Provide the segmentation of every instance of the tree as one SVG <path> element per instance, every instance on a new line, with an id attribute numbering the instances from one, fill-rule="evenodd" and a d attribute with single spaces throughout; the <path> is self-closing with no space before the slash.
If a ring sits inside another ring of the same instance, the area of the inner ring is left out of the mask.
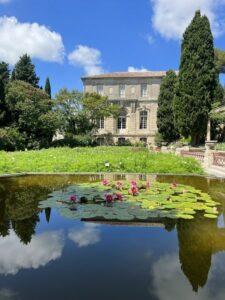
<path id="1" fill-rule="evenodd" d="M 121 109 L 118 105 L 113 105 L 108 101 L 108 97 L 104 96 L 99 95 L 101 94 L 95 93 L 86 93 L 83 99 L 83 103 L 84 109 L 87 114 L 89 119 L 94 123 L 95 123 L 96 119 L 98 119 L 104 117 L 117 116 L 119 113 Z"/>
<path id="2" fill-rule="evenodd" d="M 49 77 L 47 77 L 45 85 L 45 91 L 47 95 L 48 93 L 50 100 L 51 98 L 51 86 Z"/>
<path id="3" fill-rule="evenodd" d="M 9 67 L 7 63 L 3 62 L 1 62 L 0 65 L 0 127 L 2 127 L 6 125 L 6 119 L 7 111 L 5 103 L 5 97 L 6 87 L 9 81 L 10 75 Z"/>
<path id="4" fill-rule="evenodd" d="M 14 69 L 12 73 L 12 80 L 17 80 L 24 81 L 28 83 L 29 83 L 35 87 L 38 87 L 39 79 L 36 74 L 35 72 L 35 68 L 34 64 L 32 64 L 30 56 L 29 57 L 26 53 L 25 55 L 21 56 L 19 60 L 16 64 Z"/>
<path id="5" fill-rule="evenodd" d="M 215 61 L 216 69 L 218 73 L 222 73 L 225 74 L 225 51 L 221 49 L 215 48 Z"/>
<path id="6" fill-rule="evenodd" d="M 174 124 L 173 101 L 175 93 L 175 88 L 177 80 L 177 77 L 174 71 L 170 70 L 166 73 L 166 75 L 163 79 L 160 89 L 160 92 L 158 100 L 157 123 L 159 133 L 162 135 L 163 140 L 167 142 L 171 142 L 177 139 L 179 135 L 175 128 Z"/>
<path id="7" fill-rule="evenodd" d="M 175 125 L 180 134 L 186 137 L 191 136 L 193 145 L 199 144 L 205 137 L 211 104 L 214 98 L 216 83 L 216 74 L 214 62 L 214 56 L 213 37 L 211 31 L 209 22 L 207 16 L 201 16 L 200 11 L 197 11 L 193 20 L 184 33 L 181 50 L 181 60 L 178 81 L 174 103 L 174 107 Z"/>
<path id="8" fill-rule="evenodd" d="M 17 128 L 19 132 L 23 134 L 26 138 L 26 148 L 36 148 L 47 147 L 50 145 L 53 136 L 60 123 L 59 117 L 57 112 L 53 110 L 53 101 L 49 99 L 45 92 L 39 89 L 34 87 L 30 84 L 22 81 L 13 81 L 9 83 L 7 90 L 6 101 L 9 113 L 10 126 Z"/>

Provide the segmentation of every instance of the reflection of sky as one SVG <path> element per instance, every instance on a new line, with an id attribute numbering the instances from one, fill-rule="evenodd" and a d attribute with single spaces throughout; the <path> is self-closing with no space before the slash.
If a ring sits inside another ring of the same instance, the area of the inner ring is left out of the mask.
<path id="1" fill-rule="evenodd" d="M 225 253 L 222 253 L 222 255 L 216 255 L 213 260 L 212 267 L 210 271 L 208 281 L 206 285 L 203 289 L 199 289 L 198 293 L 193 292 L 188 280 L 182 272 L 177 254 L 165 255 L 161 257 L 152 265 L 151 270 L 151 276 L 152 280 L 150 294 L 155 296 L 159 300 L 213 300 L 225 300 L 225 287 L 222 283 L 218 285 L 220 278 L 224 278 L 225 268 Z"/>
<path id="2" fill-rule="evenodd" d="M 5 275 L 11 274 L 15 275 L 20 269 L 26 269 L 31 268 L 36 269 L 40 267 L 40 266 L 44 266 L 51 261 L 53 261 L 61 257 L 64 244 L 63 231 L 51 231 L 42 233 L 37 235 L 33 237 L 31 243 L 27 245 L 22 244 L 17 236 L 11 231 L 10 235 L 0 239 L 0 274 Z"/>
<path id="3" fill-rule="evenodd" d="M 100 241 L 100 232 L 99 225 L 90 223 L 84 223 L 81 228 L 73 228 L 69 230 L 68 237 L 71 240 L 79 247 L 85 247 L 96 244 L 97 243 Z"/>
<path id="4" fill-rule="evenodd" d="M 6 288 L 2 288 L 1 290 L 0 288 L 0 300 L 14 300 L 18 299 L 18 294 L 12 290 Z"/>

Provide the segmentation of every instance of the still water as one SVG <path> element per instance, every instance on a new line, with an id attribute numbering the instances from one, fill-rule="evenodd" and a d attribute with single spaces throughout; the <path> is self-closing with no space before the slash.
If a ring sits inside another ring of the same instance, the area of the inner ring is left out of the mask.
<path id="1" fill-rule="evenodd" d="M 98 176 L 61 176 L 30 176 L 0 179 L 0 300 L 13 300 L 18 299 L 25 300 L 71 300 L 143 300 L 147 299 L 164 300 L 190 300 L 194 299 L 209 300 L 225 300 L 225 227 L 224 223 L 225 199 L 225 181 L 200 177 L 189 177 L 159 176 L 149 179 L 164 182 L 175 182 L 191 185 L 208 193 L 216 200 L 222 203 L 220 216 L 218 220 L 195 219 L 194 221 L 169 221 L 162 224 L 100 224 L 70 220 L 60 216 L 58 210 L 48 209 L 42 210 L 38 209 L 38 202 L 46 199 L 53 190 L 61 190 L 68 186 L 80 182 L 96 181 L 102 178 Z M 119 176 L 113 179 L 137 179 L 133 176 L 128 177 Z"/>

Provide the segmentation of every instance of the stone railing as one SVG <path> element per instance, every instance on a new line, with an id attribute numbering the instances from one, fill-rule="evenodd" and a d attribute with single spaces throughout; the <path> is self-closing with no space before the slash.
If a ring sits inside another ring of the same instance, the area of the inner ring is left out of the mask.
<path id="1" fill-rule="evenodd" d="M 180 151 L 181 156 L 189 157 L 193 157 L 195 158 L 202 163 L 204 163 L 205 153 L 204 151 L 195 151 L 181 150 L 181 153 Z"/>
<path id="2" fill-rule="evenodd" d="M 213 155 L 213 166 L 224 167 L 225 169 L 225 152 L 214 152 Z"/>

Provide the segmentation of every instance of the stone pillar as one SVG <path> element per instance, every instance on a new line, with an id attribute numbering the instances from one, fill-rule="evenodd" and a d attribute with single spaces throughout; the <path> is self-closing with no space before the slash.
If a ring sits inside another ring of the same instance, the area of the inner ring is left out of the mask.
<path id="1" fill-rule="evenodd" d="M 212 167 L 213 163 L 213 154 L 217 151 L 209 150 L 211 149 L 206 149 L 204 159 L 204 166 L 205 168 L 209 168 Z"/>
<path id="2" fill-rule="evenodd" d="M 207 142 L 211 141 L 211 120 L 209 119 L 207 127 Z"/>

